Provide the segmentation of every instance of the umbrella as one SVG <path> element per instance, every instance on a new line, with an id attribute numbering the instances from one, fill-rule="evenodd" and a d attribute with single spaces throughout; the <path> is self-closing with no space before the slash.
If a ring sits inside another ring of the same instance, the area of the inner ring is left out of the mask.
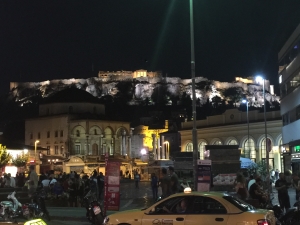
<path id="1" fill-rule="evenodd" d="M 244 158 L 240 157 L 241 167 L 242 168 L 248 168 L 248 167 L 256 165 L 256 163 L 252 161 L 252 160 L 248 158 Z"/>

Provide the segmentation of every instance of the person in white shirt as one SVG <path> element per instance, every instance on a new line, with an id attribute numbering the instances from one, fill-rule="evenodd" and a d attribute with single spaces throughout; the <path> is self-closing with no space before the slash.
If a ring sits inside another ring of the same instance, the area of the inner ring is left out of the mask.
<path id="1" fill-rule="evenodd" d="M 8 172 L 8 176 L 10 180 L 10 187 L 15 188 L 16 187 L 16 183 L 14 178 L 10 176 L 12 175 L 9 173 Z"/>
<path id="2" fill-rule="evenodd" d="M 248 190 L 250 190 L 251 185 L 255 183 L 256 182 L 253 175 L 252 176 L 251 174 L 250 179 L 248 183 Z"/>

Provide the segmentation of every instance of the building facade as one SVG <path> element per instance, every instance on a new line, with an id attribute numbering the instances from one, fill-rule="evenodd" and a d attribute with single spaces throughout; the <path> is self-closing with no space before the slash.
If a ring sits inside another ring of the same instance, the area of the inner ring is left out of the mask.
<path id="1" fill-rule="evenodd" d="M 60 92 L 51 97 L 45 102 L 39 106 L 39 117 L 25 120 L 25 145 L 43 147 L 48 150 L 40 152 L 50 160 L 48 164 L 57 163 L 71 156 L 80 156 L 84 162 L 98 162 L 106 154 L 118 156 L 125 158 L 130 157 L 131 142 L 130 125 L 128 122 L 116 121 L 111 121 L 103 119 L 105 111 L 104 106 L 98 103 L 97 98 L 82 90 L 70 88 Z"/>
<path id="2" fill-rule="evenodd" d="M 257 110 L 249 111 L 248 115 L 249 121 L 249 131 L 248 133 L 247 113 L 235 109 L 231 109 L 220 115 L 206 117 L 208 119 L 197 121 L 197 134 L 198 140 L 197 140 L 200 159 L 205 159 L 205 145 L 238 145 L 241 151 L 241 156 L 252 159 L 255 162 L 264 161 L 266 158 L 266 154 L 264 113 Z M 282 144 L 282 135 L 281 133 L 282 123 L 279 111 L 266 112 L 267 120 L 267 140 L 270 147 L 269 158 L 271 167 L 283 171 L 283 166 L 279 148 Z M 193 152 L 192 135 L 192 122 L 182 123 L 182 130 L 180 131 L 181 137 L 181 152 Z"/>
<path id="3" fill-rule="evenodd" d="M 285 162 L 292 164 L 293 172 L 300 172 L 300 87 L 299 89 L 300 81 L 300 23 L 298 26 L 282 47 L 278 55 L 279 67 L 279 80 L 281 95 L 281 113 L 283 122 L 282 133 L 283 140 L 282 153 Z"/>

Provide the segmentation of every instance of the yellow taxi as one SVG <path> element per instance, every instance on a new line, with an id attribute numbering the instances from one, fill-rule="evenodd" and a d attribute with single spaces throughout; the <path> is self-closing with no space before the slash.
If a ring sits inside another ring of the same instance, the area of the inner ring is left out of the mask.
<path id="1" fill-rule="evenodd" d="M 215 192 L 190 192 L 186 193 L 181 193 L 172 195 L 158 202 L 146 209 L 140 209 L 124 211 L 107 216 L 104 220 L 103 224 L 106 225 L 275 225 L 276 219 L 272 210 L 268 210 L 256 209 L 252 206 L 235 197 L 223 193 Z"/>
<path id="2" fill-rule="evenodd" d="M 47 223 L 41 219 L 33 219 L 35 220 L 31 220 L 24 222 L 14 222 L 0 221 L 0 225 L 14 225 L 12 224 L 17 225 L 47 225 Z"/>

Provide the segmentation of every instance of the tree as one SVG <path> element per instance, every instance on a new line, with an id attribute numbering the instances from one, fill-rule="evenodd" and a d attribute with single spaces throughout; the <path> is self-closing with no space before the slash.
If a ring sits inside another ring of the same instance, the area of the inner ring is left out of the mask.
<path id="1" fill-rule="evenodd" d="M 1 145 L 0 143 L 0 168 L 2 168 L 6 166 L 10 160 L 11 159 L 11 155 L 6 151 L 6 147 Z"/>
<path id="2" fill-rule="evenodd" d="M 12 164 L 17 167 L 22 167 L 26 166 L 26 165 L 28 161 L 28 154 L 20 154 L 22 155 L 18 155 L 16 158 L 12 159 Z"/>
<path id="3" fill-rule="evenodd" d="M 236 103 L 240 101 L 243 97 L 243 92 L 242 88 L 238 87 L 231 87 L 227 89 L 221 91 L 221 93 L 225 99 L 229 102 L 233 102 L 235 107 L 236 107 Z"/>

